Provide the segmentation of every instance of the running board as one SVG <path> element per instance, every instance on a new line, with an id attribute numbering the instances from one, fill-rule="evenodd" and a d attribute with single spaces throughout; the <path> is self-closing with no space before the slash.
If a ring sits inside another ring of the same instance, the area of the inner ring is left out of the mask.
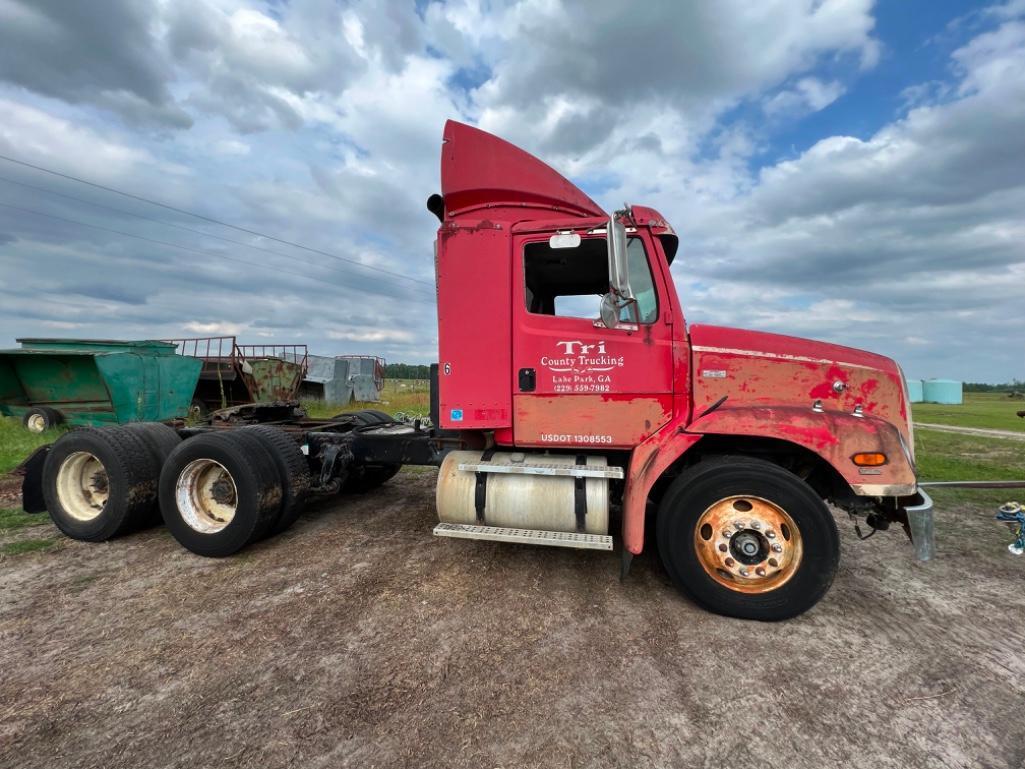
<path id="1" fill-rule="evenodd" d="M 460 471 L 489 473 L 524 474 L 571 477 L 623 479 L 624 475 L 623 468 L 612 466 L 565 465 L 535 463 L 495 464 L 488 462 L 479 463 L 461 463 L 457 466 Z"/>
<path id="2" fill-rule="evenodd" d="M 456 538 L 483 540 L 573 548 L 578 549 L 613 550 L 613 540 L 612 536 L 578 533 L 560 532 L 463 524 L 439 523 L 433 530 L 434 536 Z"/>

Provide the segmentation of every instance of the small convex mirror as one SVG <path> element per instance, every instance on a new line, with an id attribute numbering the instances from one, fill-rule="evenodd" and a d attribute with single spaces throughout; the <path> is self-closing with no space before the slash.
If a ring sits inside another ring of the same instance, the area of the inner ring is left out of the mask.
<path id="1" fill-rule="evenodd" d="M 602 296 L 600 307 L 600 318 L 602 323 L 606 328 L 613 329 L 619 325 L 620 309 L 620 303 L 614 293 L 610 292 Z"/>
<path id="2" fill-rule="evenodd" d="M 581 240 L 580 235 L 572 232 L 566 232 L 564 233 L 557 233 L 551 236 L 549 240 L 549 245 L 551 249 L 566 249 L 579 247 Z"/>

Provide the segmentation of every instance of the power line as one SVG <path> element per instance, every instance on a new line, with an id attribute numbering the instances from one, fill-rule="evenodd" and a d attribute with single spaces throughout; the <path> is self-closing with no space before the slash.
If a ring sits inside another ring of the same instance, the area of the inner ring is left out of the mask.
<path id="1" fill-rule="evenodd" d="M 98 208 L 191 233 L 215 239 L 288 259 L 307 266 L 322 266 L 321 264 L 300 259 L 292 255 L 258 246 L 200 230 L 195 229 L 147 216 L 123 209 L 87 200 L 83 198 L 0 176 L 0 181 L 83 203 Z M 344 260 L 350 262 L 355 266 L 380 272 L 433 288 L 433 284 L 356 261 L 338 257 Z"/>
<path id="2" fill-rule="evenodd" d="M 0 203 L 0 207 L 52 219 L 87 228 L 123 236 L 166 247 L 174 248 L 199 255 L 207 258 L 215 257 L 239 263 L 249 267 L 259 266 L 249 261 L 190 247 L 175 243 L 151 238 L 106 227 L 91 224 L 68 218 L 5 203 Z M 319 285 L 323 285 L 321 280 L 302 274 L 293 274 L 294 277 L 315 282 Z M 421 298 L 424 302 L 427 298 Z"/>
<path id="3" fill-rule="evenodd" d="M 5 161 L 99 189 L 221 226 L 331 258 L 351 263 L 389 275 L 413 281 L 433 287 L 431 283 L 362 263 L 352 259 L 229 223 L 141 196 L 50 169 L 5 155 L 0 154 L 0 159 Z"/>

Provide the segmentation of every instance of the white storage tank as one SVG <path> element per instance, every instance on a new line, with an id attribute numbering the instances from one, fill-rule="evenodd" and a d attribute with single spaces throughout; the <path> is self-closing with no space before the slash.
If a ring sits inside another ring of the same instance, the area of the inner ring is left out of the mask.
<path id="1" fill-rule="evenodd" d="M 922 402 L 924 398 L 923 383 L 922 379 L 907 379 L 906 381 L 908 394 L 909 399 L 911 403 L 918 403 Z"/>
<path id="2" fill-rule="evenodd" d="M 963 403 L 963 382 L 946 379 L 930 379 L 923 382 L 923 398 L 925 402 L 943 404 L 959 405 Z"/>

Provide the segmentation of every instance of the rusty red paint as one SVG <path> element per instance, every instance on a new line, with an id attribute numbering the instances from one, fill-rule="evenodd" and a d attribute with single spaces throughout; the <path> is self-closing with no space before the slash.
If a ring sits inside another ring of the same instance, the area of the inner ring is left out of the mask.
<path id="1" fill-rule="evenodd" d="M 644 397 L 628 395 L 561 395 L 555 396 L 519 394 L 514 397 L 515 411 L 514 443 L 519 446 L 566 446 L 596 448 L 632 448 L 646 439 L 655 430 L 669 421 L 672 415 L 672 399 L 669 395 Z"/>
<path id="2" fill-rule="evenodd" d="M 831 465 L 851 484 L 915 485 L 915 472 L 905 454 L 897 428 L 889 422 L 872 416 L 860 418 L 833 411 L 818 413 L 792 407 L 724 407 L 690 424 L 687 429 L 689 433 L 771 437 L 780 438 L 811 450 Z M 850 458 L 855 453 L 881 451 L 887 455 L 889 463 L 870 472 L 854 465 Z"/>

